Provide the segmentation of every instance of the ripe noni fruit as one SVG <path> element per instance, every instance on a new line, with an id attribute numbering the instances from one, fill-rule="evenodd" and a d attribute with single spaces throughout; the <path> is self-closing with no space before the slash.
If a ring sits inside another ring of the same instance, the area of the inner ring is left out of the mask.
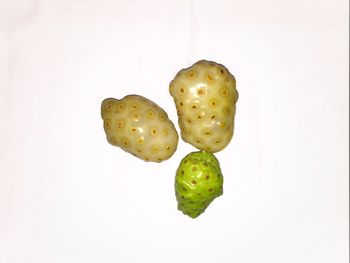
<path id="1" fill-rule="evenodd" d="M 234 76 L 222 65 L 209 61 L 202 60 L 197 62 L 190 67 L 179 71 L 170 84 L 169 89 L 171 95 L 174 99 L 176 106 L 179 119 L 178 121 L 180 126 L 182 139 L 199 149 L 214 153 L 220 151 L 226 147 L 233 137 L 234 123 L 234 118 L 236 110 L 236 103 L 238 99 L 238 93 L 236 89 L 236 82 Z"/>
<path id="2" fill-rule="evenodd" d="M 174 126 L 167 114 L 162 108 L 150 100 L 138 95 L 129 95 L 120 100 L 112 98 L 105 99 L 102 103 L 101 108 L 101 115 L 104 122 L 104 129 L 109 143 L 115 146 L 117 146 L 139 158 L 146 161 L 160 162 L 170 158 L 176 150 L 178 142 L 178 135 Z"/>
<path id="3" fill-rule="evenodd" d="M 193 152 L 184 157 L 180 163 L 176 173 L 175 185 L 176 197 L 178 204 L 178 209 L 184 213 L 184 214 L 194 218 L 202 214 L 212 201 L 217 197 L 223 194 L 223 175 L 222 175 L 219 163 L 215 156 L 211 153 L 203 151 Z"/>

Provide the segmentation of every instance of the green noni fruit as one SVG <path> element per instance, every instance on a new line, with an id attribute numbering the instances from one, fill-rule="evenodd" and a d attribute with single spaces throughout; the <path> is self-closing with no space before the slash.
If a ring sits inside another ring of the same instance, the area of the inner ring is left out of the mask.
<path id="1" fill-rule="evenodd" d="M 202 214 L 212 201 L 217 197 L 223 194 L 223 177 L 218 160 L 216 158 L 213 154 L 205 151 L 200 151 L 198 152 L 193 152 L 184 157 L 181 161 L 176 173 L 175 185 L 176 197 L 178 204 L 178 210 L 182 211 L 186 215 L 195 218 Z"/>

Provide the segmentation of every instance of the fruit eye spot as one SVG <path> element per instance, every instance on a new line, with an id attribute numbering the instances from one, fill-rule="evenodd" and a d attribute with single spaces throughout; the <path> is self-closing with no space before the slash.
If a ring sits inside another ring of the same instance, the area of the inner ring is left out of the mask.
<path id="1" fill-rule="evenodd" d="M 153 153 L 157 153 L 159 151 L 159 147 L 157 146 L 153 146 L 151 150 Z"/>
<path id="2" fill-rule="evenodd" d="M 212 108 L 213 107 L 217 106 L 218 103 L 217 102 L 215 99 L 211 99 L 209 102 L 209 104 Z"/>
<path id="3" fill-rule="evenodd" d="M 185 88 L 184 87 L 180 87 L 179 91 L 181 94 L 185 93 Z"/>
<path id="4" fill-rule="evenodd" d="M 161 114 L 160 112 L 159 117 L 161 121 L 165 121 L 166 119 L 165 115 L 162 113 Z"/>
<path id="5" fill-rule="evenodd" d="M 215 143 L 215 144 L 219 144 L 220 142 L 220 140 L 216 140 Z"/>
<path id="6" fill-rule="evenodd" d="M 221 68 L 220 72 L 223 76 L 224 73 L 224 70 L 222 69 Z"/>
<path id="7" fill-rule="evenodd" d="M 160 162 L 164 159 L 161 158 L 156 159 Z"/>
<path id="8" fill-rule="evenodd" d="M 191 107 L 193 110 L 197 108 L 197 106 L 196 105 L 192 105 L 192 107 Z"/>
<path id="9" fill-rule="evenodd" d="M 164 128 L 163 131 L 163 135 L 166 136 L 169 134 L 169 129 L 168 128 Z"/>
<path id="10" fill-rule="evenodd" d="M 199 139 L 197 139 L 196 142 L 199 143 L 202 141 Z"/>
<path id="11" fill-rule="evenodd" d="M 195 78 L 196 75 L 194 71 L 189 71 L 187 74 L 187 78 L 191 80 Z"/>
<path id="12" fill-rule="evenodd" d="M 211 74 L 207 74 L 207 77 L 206 78 L 208 82 L 212 82 L 214 79 L 214 78 Z"/>
<path id="13" fill-rule="evenodd" d="M 219 125 L 221 129 L 223 129 L 227 126 L 226 123 L 222 122 L 219 124 Z"/>
<path id="14" fill-rule="evenodd" d="M 134 105 L 131 105 L 131 109 L 133 110 L 137 110 L 137 108 L 138 108 L 136 104 L 132 104 Z"/>
<path id="15" fill-rule="evenodd" d="M 208 129 L 207 129 L 203 131 L 204 135 L 209 136 L 213 135 L 212 134 L 212 131 Z"/>
<path id="16" fill-rule="evenodd" d="M 110 122 L 111 121 L 107 120 L 105 122 L 105 128 L 108 129 L 109 129 L 111 125 L 110 126 Z"/>
<path id="17" fill-rule="evenodd" d="M 142 153 L 144 151 L 141 149 L 137 149 L 138 154 L 139 153 Z"/>
<path id="18" fill-rule="evenodd" d="M 194 165 L 191 169 L 192 172 L 196 172 L 197 171 L 197 167 L 195 166 Z"/>
<path id="19" fill-rule="evenodd" d="M 209 192 L 213 192 L 211 191 L 214 189 L 210 188 L 208 190 Z"/>
<path id="20" fill-rule="evenodd" d="M 205 161 L 203 164 L 203 166 L 208 167 L 208 165 Z"/>
<path id="21" fill-rule="evenodd" d="M 182 107 L 183 106 L 183 102 L 181 102 L 178 104 Z"/>
<path id="22" fill-rule="evenodd" d="M 147 116 L 150 120 L 151 119 L 154 117 L 154 114 L 152 110 L 148 110 L 150 111 L 147 111 Z"/>
<path id="23" fill-rule="evenodd" d="M 105 110 L 107 111 L 111 111 L 112 107 L 113 109 L 113 105 L 114 104 L 110 103 L 106 105 Z"/>
<path id="24" fill-rule="evenodd" d="M 198 115 L 197 118 L 200 119 L 203 117 L 200 115 Z"/>
<path id="25" fill-rule="evenodd" d="M 124 127 L 124 122 L 121 120 L 119 120 L 116 122 L 116 126 L 118 130 L 122 130 Z"/>
<path id="26" fill-rule="evenodd" d="M 118 144 L 116 139 L 113 137 L 111 140 L 111 141 L 113 145 L 117 145 Z"/>
<path id="27" fill-rule="evenodd" d="M 205 94 L 205 90 L 203 88 L 199 88 L 197 91 L 197 95 L 200 96 L 206 95 Z"/>
<path id="28" fill-rule="evenodd" d="M 138 121 L 140 118 L 139 114 L 134 114 L 133 117 L 134 121 Z"/>
<path id="29" fill-rule="evenodd" d="M 208 175 L 206 175 L 205 179 L 208 180 L 210 179 L 210 176 Z"/>
<path id="30" fill-rule="evenodd" d="M 144 143 L 144 139 L 145 138 L 142 137 L 138 138 L 137 143 L 138 145 L 142 145 Z"/>
<path id="31" fill-rule="evenodd" d="M 124 103 L 120 103 L 117 107 L 117 111 L 120 112 L 124 110 L 125 108 L 125 104 Z"/>
<path id="32" fill-rule="evenodd" d="M 157 129 L 156 128 L 152 128 L 150 132 L 152 133 L 150 134 L 154 136 L 157 135 Z"/>
<path id="33" fill-rule="evenodd" d="M 188 124 L 189 123 L 192 123 L 192 120 L 191 119 L 187 119 Z"/>
<path id="34" fill-rule="evenodd" d="M 228 89 L 227 88 L 223 88 L 221 91 L 221 95 L 224 97 L 227 97 L 229 93 Z"/>
<path id="35" fill-rule="evenodd" d="M 206 150 L 209 151 L 212 149 L 210 147 L 206 147 Z"/>
<path id="36" fill-rule="evenodd" d="M 217 116 L 213 115 L 210 117 L 212 120 L 216 118 L 216 117 Z"/>
<path id="37" fill-rule="evenodd" d="M 194 180 L 192 180 L 192 184 L 196 184 L 198 183 Z"/>
<path id="38" fill-rule="evenodd" d="M 181 170 L 181 174 L 184 175 L 184 170 Z"/>
<path id="39" fill-rule="evenodd" d="M 229 115 L 231 112 L 231 108 L 226 106 L 225 108 L 224 106 L 224 114 Z"/>
<path id="40" fill-rule="evenodd" d="M 128 140 L 129 139 L 123 138 L 122 141 L 122 145 L 127 148 L 131 145 L 130 144 Z"/>
<path id="41" fill-rule="evenodd" d="M 170 146 L 166 146 L 165 149 L 168 151 L 170 151 L 171 147 Z"/>

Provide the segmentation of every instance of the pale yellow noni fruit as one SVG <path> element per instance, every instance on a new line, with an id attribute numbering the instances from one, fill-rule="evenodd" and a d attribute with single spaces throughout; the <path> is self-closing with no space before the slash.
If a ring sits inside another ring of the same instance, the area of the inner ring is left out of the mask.
<path id="1" fill-rule="evenodd" d="M 197 62 L 190 67 L 179 71 L 170 84 L 169 90 L 175 102 L 179 119 L 179 124 L 181 131 L 181 136 L 184 141 L 189 143 L 199 149 L 211 152 L 218 152 L 225 148 L 233 138 L 234 120 L 236 109 L 236 103 L 238 99 L 238 93 L 236 89 L 236 82 L 234 76 L 223 65 L 208 61 L 202 60 Z"/>
<path id="2" fill-rule="evenodd" d="M 174 126 L 167 114 L 162 108 L 150 100 L 138 95 L 129 95 L 120 100 L 112 98 L 105 99 L 102 103 L 101 108 L 101 115 L 104 122 L 104 129 L 109 143 L 115 146 L 117 146 L 139 158 L 146 161 L 161 162 L 171 157 L 176 150 L 178 142 L 178 135 Z"/>

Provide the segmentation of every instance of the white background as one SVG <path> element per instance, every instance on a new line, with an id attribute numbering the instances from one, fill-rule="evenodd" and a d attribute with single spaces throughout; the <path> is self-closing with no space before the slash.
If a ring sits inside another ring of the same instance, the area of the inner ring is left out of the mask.
<path id="1" fill-rule="evenodd" d="M 204 1 L 32 0 L 0 0 L 0 263 L 146 262 L 333 263 L 348 263 L 349 230 L 348 123 L 348 0 L 268 0 Z M 175 106 L 168 92 L 168 84 L 178 71 L 200 59 L 213 60 L 223 64 L 235 75 L 240 96 L 237 106 L 235 137 L 227 148 L 217 154 L 225 178 L 224 195 L 215 200 L 203 215 L 194 220 L 177 211 L 173 185 L 177 165 L 186 154 L 196 149 L 180 140 L 178 150 L 171 159 L 160 164 L 144 162 L 107 143 L 100 118 L 100 102 L 107 97 L 120 98 L 131 93 L 140 94 L 153 100 L 165 109 L 178 128 Z"/>

